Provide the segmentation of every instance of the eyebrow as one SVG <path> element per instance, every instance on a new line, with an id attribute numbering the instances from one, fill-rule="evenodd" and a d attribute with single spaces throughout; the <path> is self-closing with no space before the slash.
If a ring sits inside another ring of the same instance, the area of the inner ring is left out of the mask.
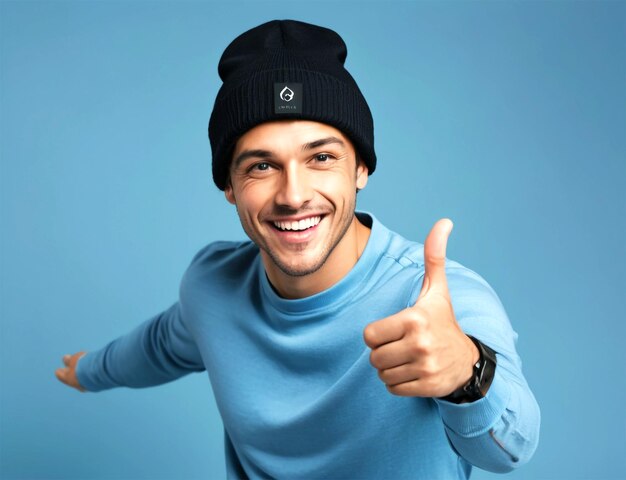
<path id="1" fill-rule="evenodd" d="M 345 148 L 345 143 L 340 139 L 334 136 L 330 136 L 322 139 L 316 140 L 312 142 L 307 143 L 302 146 L 302 151 L 314 149 L 328 144 L 339 144 Z"/>
<path id="2" fill-rule="evenodd" d="M 270 151 L 258 149 L 247 150 L 239 154 L 233 161 L 235 168 L 239 167 L 245 160 L 252 157 L 266 159 L 272 158 L 273 154 Z M 303 144 L 301 150 L 304 151 L 311 150 L 329 144 L 338 144 L 345 148 L 345 142 L 338 138 L 333 136 L 331 136 Z"/>

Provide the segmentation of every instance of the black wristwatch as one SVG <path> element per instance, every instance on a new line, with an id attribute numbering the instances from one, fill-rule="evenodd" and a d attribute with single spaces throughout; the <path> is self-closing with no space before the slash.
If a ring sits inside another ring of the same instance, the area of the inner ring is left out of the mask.
<path id="1" fill-rule="evenodd" d="M 441 399 L 457 404 L 471 402 L 481 399 L 485 396 L 493 380 L 495 372 L 497 360 L 495 351 L 472 336 L 468 335 L 478 349 L 480 354 L 480 358 L 473 367 L 473 374 L 468 383 Z"/>

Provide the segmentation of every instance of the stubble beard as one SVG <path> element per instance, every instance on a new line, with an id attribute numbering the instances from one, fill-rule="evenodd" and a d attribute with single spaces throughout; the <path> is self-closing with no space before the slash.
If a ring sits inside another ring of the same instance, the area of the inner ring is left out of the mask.
<path id="1" fill-rule="evenodd" d="M 312 265 L 306 266 L 300 266 L 288 264 L 283 261 L 277 253 L 270 248 L 264 238 L 254 232 L 243 219 L 237 209 L 243 229 L 251 240 L 270 257 L 271 261 L 285 274 L 292 277 L 300 277 L 312 274 L 316 272 L 323 267 L 332 253 L 345 236 L 351 225 L 354 218 L 356 205 L 356 199 L 354 199 L 345 211 L 340 224 L 340 232 L 335 239 L 331 238 L 329 244 L 325 246 L 318 259 L 314 261 Z M 295 247 L 299 253 L 307 250 L 308 244 L 302 244 Z"/>

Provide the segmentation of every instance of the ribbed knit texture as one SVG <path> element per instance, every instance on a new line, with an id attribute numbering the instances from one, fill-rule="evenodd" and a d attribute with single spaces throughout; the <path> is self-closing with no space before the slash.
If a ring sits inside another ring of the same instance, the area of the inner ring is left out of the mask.
<path id="1" fill-rule="evenodd" d="M 229 45 L 222 56 L 218 69 L 224 83 L 218 93 L 209 123 L 209 134 L 213 155 L 213 178 L 219 189 L 225 188 L 234 145 L 239 136 L 255 126 L 268 121 L 287 119 L 303 119 L 317 121 L 331 125 L 343 132 L 352 142 L 371 173 L 375 170 L 374 131 L 372 115 L 366 101 L 353 78 L 344 67 L 347 50 L 341 37 L 331 30 L 297 21 L 286 20 L 268 22 L 242 34 Z M 274 86 L 277 82 L 303 84 L 302 111 L 298 113 L 274 113 Z"/>

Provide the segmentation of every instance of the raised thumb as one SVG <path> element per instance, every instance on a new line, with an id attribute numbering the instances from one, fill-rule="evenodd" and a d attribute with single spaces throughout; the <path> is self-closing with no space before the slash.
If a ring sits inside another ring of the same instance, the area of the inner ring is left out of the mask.
<path id="1" fill-rule="evenodd" d="M 420 294 L 420 297 L 429 291 L 436 289 L 443 289 L 447 294 L 447 282 L 445 272 L 445 262 L 447 242 L 450 234 L 453 228 L 453 223 L 449 218 L 444 218 L 437 221 L 426 238 L 424 245 L 424 257 L 425 269 L 424 280 Z"/>

